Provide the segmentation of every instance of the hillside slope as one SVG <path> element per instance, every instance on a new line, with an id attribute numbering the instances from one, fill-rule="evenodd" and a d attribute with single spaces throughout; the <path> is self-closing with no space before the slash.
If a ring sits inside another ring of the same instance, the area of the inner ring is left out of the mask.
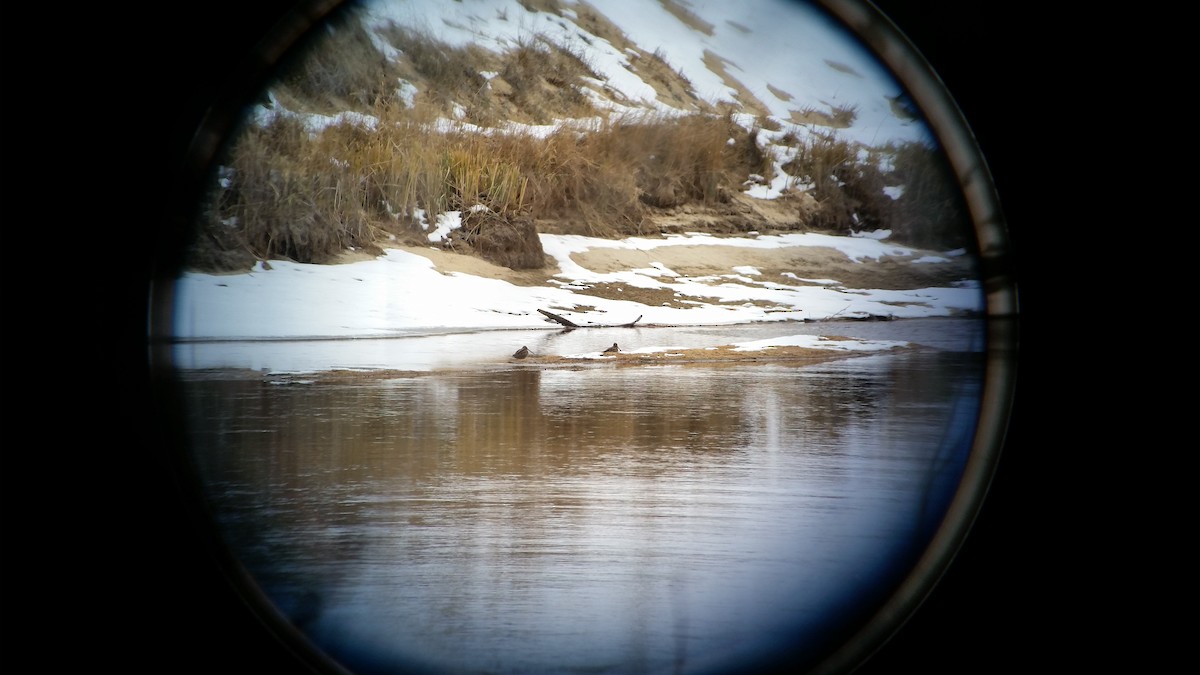
<path id="1" fill-rule="evenodd" d="M 349 249 L 377 253 L 388 245 L 423 246 L 446 214 L 462 224 L 433 243 L 518 271 L 542 269 L 538 232 L 613 238 L 699 232 L 728 236 L 812 231 L 843 235 L 877 231 L 900 244 L 937 251 L 973 247 L 966 209 L 949 167 L 901 88 L 865 48 L 812 6 L 760 0 L 747 7 L 705 7 L 703 16 L 679 2 L 481 0 L 450 2 L 363 2 L 336 16 L 289 53 L 214 167 L 212 189 L 200 208 L 188 266 L 199 271 L 245 271 L 258 260 L 279 259 L 318 263 L 334 262 Z"/>

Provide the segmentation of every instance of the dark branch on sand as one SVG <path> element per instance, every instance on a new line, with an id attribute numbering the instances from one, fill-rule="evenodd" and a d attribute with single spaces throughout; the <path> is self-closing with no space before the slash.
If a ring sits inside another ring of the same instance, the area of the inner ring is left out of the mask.
<path id="1" fill-rule="evenodd" d="M 540 309 L 536 310 L 551 320 L 560 324 L 569 329 L 585 328 L 590 327 L 632 327 L 642 319 L 644 315 L 639 315 L 636 319 L 628 323 L 611 325 L 595 325 L 581 326 L 559 315 Z"/>

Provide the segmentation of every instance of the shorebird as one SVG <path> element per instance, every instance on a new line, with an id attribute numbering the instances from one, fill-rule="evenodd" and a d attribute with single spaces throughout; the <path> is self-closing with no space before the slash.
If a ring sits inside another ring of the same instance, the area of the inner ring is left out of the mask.
<path id="1" fill-rule="evenodd" d="M 604 353 L 617 353 L 620 351 L 617 343 L 615 341 L 612 346 L 604 350 Z"/>
<path id="2" fill-rule="evenodd" d="M 527 346 L 523 346 L 523 347 L 513 354 L 513 358 L 519 359 L 523 359 L 532 354 L 532 353 Z"/>

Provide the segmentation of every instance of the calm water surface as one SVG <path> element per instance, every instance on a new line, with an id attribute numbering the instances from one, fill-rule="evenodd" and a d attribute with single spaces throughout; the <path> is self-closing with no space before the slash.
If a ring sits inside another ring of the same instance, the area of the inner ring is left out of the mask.
<path id="1" fill-rule="evenodd" d="M 193 456 L 227 542 L 274 604 L 319 647 L 355 672 L 556 673 L 725 673 L 786 649 L 802 668 L 860 624 L 908 572 L 944 515 L 973 442 L 984 368 L 980 321 L 857 323 L 833 332 L 880 339 L 914 340 L 924 348 L 903 353 L 860 356 L 818 365 L 687 365 L 545 369 L 516 365 L 485 369 L 434 370 L 383 380 L 309 384 L 223 375 L 196 361 L 196 345 L 180 346 L 181 376 Z M 672 333 L 625 332 L 590 336 L 590 340 L 676 344 L 711 331 L 681 328 Z M 228 345 L 229 357 L 206 355 L 227 367 L 247 367 L 246 358 L 268 358 L 268 346 L 248 357 L 244 345 Z M 760 327 L 723 328 L 704 340 L 760 340 Z M 500 352 L 532 340 L 525 334 L 497 347 Z"/>

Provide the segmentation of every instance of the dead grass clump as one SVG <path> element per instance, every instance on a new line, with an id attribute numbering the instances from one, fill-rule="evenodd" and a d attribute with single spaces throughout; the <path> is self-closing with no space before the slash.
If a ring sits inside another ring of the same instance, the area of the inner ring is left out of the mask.
<path id="1" fill-rule="evenodd" d="M 414 114 L 410 119 L 443 117 L 454 119 L 461 117 L 465 120 L 481 126 L 490 126 L 503 120 L 504 115 L 490 95 L 487 78 L 480 72 L 493 68 L 495 55 L 478 45 L 455 47 L 412 29 L 392 23 L 381 29 L 380 33 L 401 55 L 396 65 L 403 78 L 413 83 L 419 92 L 413 101 Z"/>
<path id="2" fill-rule="evenodd" d="M 313 111 L 327 113 L 352 109 L 362 112 L 379 103 L 395 99 L 395 87 L 390 84 L 396 81 L 398 69 L 376 48 L 366 30 L 356 8 L 351 6 L 336 13 L 298 48 L 293 50 L 279 69 L 275 85 Z"/>
<path id="3" fill-rule="evenodd" d="M 839 174 L 856 162 L 858 151 L 848 142 L 831 133 L 811 129 L 806 139 L 798 148 L 796 155 L 781 168 L 798 182 L 810 186 L 810 192 L 820 205 L 818 209 L 811 217 L 809 223 L 814 228 L 847 233 L 854 222 L 852 217 L 856 206 L 843 189 L 843 184 Z"/>
<path id="4" fill-rule="evenodd" d="M 563 232 L 607 237 L 622 234 L 647 234 L 646 209 L 666 209 L 696 202 L 712 205 L 727 203 L 750 172 L 770 173 L 774 160 L 758 144 L 756 134 L 747 132 L 727 117 L 699 114 L 677 117 L 649 113 L 610 117 L 597 127 L 583 131 L 564 126 L 544 139 L 511 137 L 506 160 L 520 167 L 528 182 L 525 194 L 531 216 L 540 221 L 559 220 Z"/>
<path id="5" fill-rule="evenodd" d="M 841 105 L 832 107 L 828 112 L 816 108 L 812 106 L 806 106 L 798 110 L 790 110 L 791 121 L 796 124 L 807 125 L 813 125 L 833 129 L 846 128 L 852 125 L 857 118 L 858 112 L 858 105 Z"/>
<path id="6" fill-rule="evenodd" d="M 572 4 L 573 15 L 570 19 L 586 34 L 608 42 L 617 49 L 624 52 L 638 47 L 614 24 L 601 12 L 584 0 L 578 0 Z M 562 12 L 555 2 L 554 13 L 563 16 Z M 585 41 L 591 39 L 585 36 Z"/>
<path id="7" fill-rule="evenodd" d="M 489 262 L 515 270 L 528 269 L 540 269 L 546 265 L 545 254 L 533 220 L 524 216 L 504 217 L 486 210 L 472 210 L 462 216 L 462 227 L 452 233 L 449 246 L 455 249 L 467 249 Z"/>
<path id="8" fill-rule="evenodd" d="M 848 128 L 857 119 L 858 109 L 858 105 L 840 105 L 832 108 L 830 117 L 832 122 L 831 126 L 838 128 Z"/>
<path id="9" fill-rule="evenodd" d="M 419 86 L 420 93 L 415 104 L 428 106 L 444 117 L 459 118 L 479 126 L 494 127 L 509 121 L 542 124 L 552 123 L 554 119 L 589 116 L 595 112 L 585 91 L 586 79 L 598 77 L 582 53 L 541 35 L 523 39 L 513 48 L 497 54 L 476 45 L 454 47 L 409 28 L 391 24 L 382 31 L 390 44 L 402 53 L 400 70 Z M 482 71 L 494 71 L 499 74 L 489 80 Z"/>
<path id="10" fill-rule="evenodd" d="M 671 66 L 667 60 L 666 53 L 660 48 L 651 53 L 632 44 L 624 49 L 629 58 L 626 68 L 653 87 L 658 101 L 680 110 L 687 110 L 699 112 L 715 112 L 715 106 L 700 97 L 691 81 L 681 69 Z"/>
<path id="11" fill-rule="evenodd" d="M 301 124 L 288 118 L 278 118 L 275 122 L 264 127 L 248 126 L 232 151 L 230 168 L 213 197 L 214 206 L 204 212 L 202 228 L 208 235 L 207 240 L 222 246 L 235 243 L 259 259 L 282 257 L 305 262 L 321 262 L 356 241 L 351 233 L 364 234 L 365 220 L 354 210 L 339 213 L 328 210 L 328 205 L 341 199 L 348 186 L 344 180 L 356 181 L 344 168 L 317 157 L 305 140 L 307 133 Z"/>
<path id="12" fill-rule="evenodd" d="M 681 3 L 676 0 L 660 0 L 660 4 L 668 11 L 681 21 L 690 27 L 706 35 L 711 36 L 714 34 L 714 26 L 698 17 L 697 15 Z"/>
<path id="13" fill-rule="evenodd" d="M 489 138 L 482 136 L 461 135 L 448 147 L 443 156 L 443 170 L 448 210 L 462 210 L 481 205 L 501 216 L 521 211 L 524 200 L 528 179 L 522 176 L 518 167 L 491 152 Z"/>
<path id="14" fill-rule="evenodd" d="M 843 234 L 886 227 L 890 199 L 884 192 L 885 178 L 880 168 L 880 157 L 838 137 L 833 133 L 813 129 L 799 146 L 795 157 L 783 166 L 783 170 L 800 182 L 810 186 L 809 192 L 816 200 L 817 208 L 808 215 L 808 224 L 811 228 Z"/>
<path id="15" fill-rule="evenodd" d="M 560 117 L 573 118 L 589 116 L 595 112 L 584 90 L 584 78 L 599 78 L 582 54 L 545 37 L 540 36 L 521 40 L 515 48 L 501 55 L 500 77 L 510 88 L 505 95 L 519 112 L 535 124 L 547 124 Z"/>
<path id="16" fill-rule="evenodd" d="M 539 220 L 557 220 L 562 222 L 566 233 L 594 236 L 611 236 L 637 228 L 641 221 L 635 181 L 628 158 L 622 157 L 593 133 L 582 133 L 568 127 L 563 127 L 535 143 L 526 138 L 517 138 L 512 150 L 520 153 L 519 163 L 529 180 L 527 192 L 531 216 Z"/>
<path id="17" fill-rule="evenodd" d="M 812 130 L 797 146 L 797 154 L 781 168 L 800 183 L 808 185 L 817 206 L 805 216 L 809 227 L 841 234 L 879 229 L 890 229 L 894 240 L 917 247 L 939 249 L 962 247 L 968 243 L 970 229 L 964 199 L 947 161 L 940 152 L 923 144 L 914 142 L 876 150 L 863 148 L 839 138 L 834 133 Z M 794 142 L 797 137 L 789 135 L 787 141 Z"/>
<path id="18" fill-rule="evenodd" d="M 397 168 L 407 172 L 389 152 L 387 140 L 356 124 L 343 121 L 314 134 L 294 117 L 278 116 L 265 125 L 247 124 L 226 152 L 224 164 L 215 177 L 205 208 L 201 211 L 197 247 L 227 251 L 233 246 L 247 251 L 257 259 L 285 258 L 303 262 L 321 263 L 330 261 L 350 247 L 367 249 L 373 246 L 380 235 L 377 223 L 394 221 L 386 216 L 396 204 L 401 210 L 421 198 L 418 192 L 420 174 L 397 175 Z M 205 258 L 221 257 L 206 253 Z"/>
<path id="19" fill-rule="evenodd" d="M 764 168 L 764 157 L 752 134 L 748 134 L 726 117 L 696 114 L 678 118 L 669 118 L 658 115 L 648 115 L 620 120 L 603 131 L 598 140 L 608 145 L 610 151 L 627 158 L 631 162 L 640 201 L 652 207 L 663 208 L 676 207 L 688 202 L 721 203 L 729 201 L 733 185 L 739 185 L 747 174 Z"/>

